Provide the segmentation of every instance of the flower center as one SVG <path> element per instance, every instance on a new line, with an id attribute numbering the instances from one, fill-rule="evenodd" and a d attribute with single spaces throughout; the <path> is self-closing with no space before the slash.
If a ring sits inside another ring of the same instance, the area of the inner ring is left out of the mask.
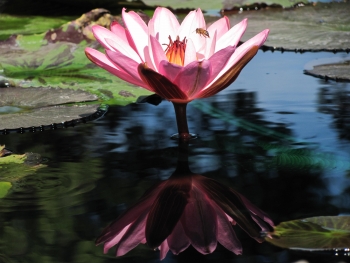
<path id="1" fill-rule="evenodd" d="M 184 64 L 185 53 L 186 47 L 186 41 L 187 43 L 186 37 L 181 41 L 179 40 L 179 36 L 177 36 L 175 41 L 172 40 L 170 34 L 169 37 L 169 44 L 163 44 L 168 46 L 167 47 L 165 51 L 165 52 L 169 62 L 177 64 L 181 66 L 185 65 Z"/>

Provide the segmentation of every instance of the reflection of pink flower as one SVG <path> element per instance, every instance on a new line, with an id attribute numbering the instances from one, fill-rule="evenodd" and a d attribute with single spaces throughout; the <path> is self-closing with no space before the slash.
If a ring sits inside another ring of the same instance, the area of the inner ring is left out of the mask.
<path id="1" fill-rule="evenodd" d="M 93 33 L 96 38 L 106 50 L 106 54 L 90 48 L 86 48 L 86 55 L 94 63 L 127 82 L 137 85 L 156 93 L 167 100 L 177 103 L 186 103 L 192 100 L 211 96 L 229 86 L 237 77 L 242 69 L 254 56 L 259 48 L 266 40 L 269 30 L 265 30 L 238 47 L 236 47 L 247 26 L 246 19 L 231 28 L 227 17 L 223 17 L 212 24 L 207 28 L 203 15 L 200 9 L 190 12 L 180 25 L 174 14 L 165 8 L 158 7 L 148 25 L 133 11 L 127 12 L 123 8 L 122 15 L 125 28 L 116 22 L 112 23 L 110 30 L 97 25 L 93 27 Z M 207 30 L 209 37 L 197 33 L 195 29 L 202 29 Z"/>
<path id="2" fill-rule="evenodd" d="M 235 191 L 211 179 L 198 175 L 190 174 L 183 176 L 178 176 L 174 174 L 170 179 L 159 184 L 154 189 L 147 192 L 134 206 L 129 209 L 107 228 L 97 240 L 97 244 L 104 243 L 105 254 L 112 246 L 116 246 L 116 255 L 121 257 L 140 243 L 146 243 L 152 247 L 160 249 L 160 256 L 163 260 L 170 249 L 174 254 L 178 254 L 191 245 L 202 254 L 212 253 L 215 249 L 218 242 L 226 248 L 236 254 L 242 254 L 242 248 L 240 242 L 236 236 L 232 225 L 238 225 L 257 241 L 261 242 L 260 231 L 268 231 L 273 224 L 266 214 L 252 204 L 244 197 Z"/>

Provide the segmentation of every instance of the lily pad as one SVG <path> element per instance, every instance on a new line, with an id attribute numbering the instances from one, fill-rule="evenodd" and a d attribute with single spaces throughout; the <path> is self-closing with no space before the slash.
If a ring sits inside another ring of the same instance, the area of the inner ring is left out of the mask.
<path id="1" fill-rule="evenodd" d="M 84 51 L 86 43 L 77 44 L 64 42 L 58 42 L 46 45 L 35 51 L 20 50 L 19 54 L 13 53 L 0 57 L 0 62 L 3 69 L 4 78 L 18 86 L 24 87 L 55 86 L 77 90 L 84 90 L 97 95 L 104 103 L 123 105 L 136 101 L 139 96 L 148 95 L 153 94 L 146 90 L 127 83 L 121 80 L 115 76 L 91 63 L 86 57 Z"/>
<path id="2" fill-rule="evenodd" d="M 313 68 L 311 69 L 305 69 L 304 72 L 305 74 L 320 78 L 327 80 L 330 79 L 330 80 L 341 81 L 346 81 L 346 82 L 350 81 L 350 58 L 346 60 L 341 59 L 341 60 L 335 63 L 324 63 L 320 62 L 311 67 Z"/>
<path id="3" fill-rule="evenodd" d="M 46 31 L 51 28 L 56 28 L 69 21 L 73 19 L 70 17 L 54 17 L 32 16 L 14 16 L 3 14 L 1 14 L 0 19 L 0 40 L 5 40 L 10 36 L 14 34 L 21 34 L 25 35 L 42 33 Z"/>
<path id="4" fill-rule="evenodd" d="M 212 10 L 214 9 L 219 10 L 223 8 L 222 1 L 213 1 L 193 0 L 180 1 L 166 0 L 143 0 L 144 3 L 149 6 L 159 6 L 170 7 L 173 9 L 185 9 L 183 8 L 195 9 L 199 7 L 203 10 Z"/>
<path id="5" fill-rule="evenodd" d="M 316 250 L 339 249 L 347 249 L 350 245 L 350 216 L 322 216 L 318 217 L 315 217 L 303 219 L 284 222 L 275 227 L 273 232 L 269 233 L 265 240 L 274 245 L 285 248 L 300 249 Z"/>
<path id="6" fill-rule="evenodd" d="M 256 11 L 244 11 L 231 16 L 229 18 L 232 25 L 236 24 L 245 18 L 248 18 L 248 28 L 241 41 L 245 41 L 264 29 L 269 28 L 270 32 L 267 40 L 263 49 L 268 50 L 293 51 L 301 52 L 310 51 L 329 51 L 333 52 L 340 51 L 350 52 L 350 18 L 349 14 L 350 6 L 350 2 L 346 2 L 334 3 L 316 3 L 311 6 L 306 6 L 294 9 L 284 10 L 267 9 Z"/>
<path id="7" fill-rule="evenodd" d="M 27 88 L 10 87 L 8 88 L 2 88 L 0 91 L 1 95 L 0 100 L 0 107 L 8 106 L 25 107 L 40 107 L 78 102 L 93 101 L 97 100 L 97 96 L 84 91 L 78 90 L 72 90 L 55 88 L 49 87 Z"/>
<path id="8" fill-rule="evenodd" d="M 116 18 L 110 14 L 108 10 L 102 8 L 98 8 L 84 14 L 79 18 L 67 23 L 60 27 L 47 31 L 44 38 L 50 43 L 51 42 L 53 43 L 61 41 L 65 41 L 73 43 L 79 43 L 84 40 L 90 41 L 95 39 L 91 29 L 93 25 L 100 25 L 108 28 L 112 21 L 116 20 Z"/>
<path id="9" fill-rule="evenodd" d="M 309 2 L 306 0 L 302 1 L 292 0 L 266 0 L 262 1 L 250 0 L 224 0 L 223 3 L 223 8 L 225 11 L 235 9 L 235 7 L 256 6 L 265 6 L 286 8 L 293 7 L 298 4 L 300 5 L 302 3 L 306 4 Z"/>
<path id="10" fill-rule="evenodd" d="M 55 88 L 46 88 L 42 87 L 36 88 L 26 88 L 10 87 L 0 89 L 1 96 L 0 99 L 0 132 L 5 133 L 16 130 L 19 132 L 23 132 L 27 130 L 34 131 L 41 131 L 47 129 L 53 129 L 72 125 L 89 120 L 95 119 L 103 115 L 105 111 L 97 105 L 61 105 L 73 102 L 80 102 L 97 100 L 96 96 L 80 90 L 66 90 Z"/>
<path id="11" fill-rule="evenodd" d="M 97 42 L 92 42 L 93 38 L 91 30 L 91 26 L 97 24 L 108 27 L 112 20 L 116 20 L 121 19 L 117 16 L 112 16 L 106 9 L 94 9 L 77 19 L 67 23 L 56 29 L 51 29 L 42 34 L 24 35 L 15 35 L 5 41 L 0 42 L 0 81 L 9 82 L 16 86 L 25 87 L 55 86 L 66 89 L 85 90 L 98 96 L 101 101 L 109 104 L 124 105 L 136 101 L 138 97 L 152 94 L 151 92 L 123 81 L 92 63 L 86 58 L 84 50 L 87 46 L 97 48 Z M 148 19 L 147 15 L 141 14 L 144 19 Z"/>
<path id="12" fill-rule="evenodd" d="M 81 122 L 85 122 L 93 118 L 87 118 L 99 111 L 99 105 L 83 105 L 81 106 L 57 106 L 37 108 L 26 112 L 15 113 L 3 115 L 1 115 L 0 132 L 3 131 L 18 130 L 20 132 L 24 132 L 25 130 L 29 130 L 33 132 L 38 131 L 49 129 L 53 129 L 61 127 L 73 126 Z M 98 116 L 95 116 L 95 120 Z"/>

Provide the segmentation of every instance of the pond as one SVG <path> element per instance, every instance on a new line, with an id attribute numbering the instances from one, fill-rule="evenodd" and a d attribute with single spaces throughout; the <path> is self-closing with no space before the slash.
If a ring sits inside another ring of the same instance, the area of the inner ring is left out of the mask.
<path id="1" fill-rule="evenodd" d="M 189 166 L 192 172 L 215 180 L 232 188 L 269 215 L 276 225 L 283 221 L 316 216 L 347 215 L 350 211 L 350 138 L 349 134 L 350 102 L 350 83 L 327 81 L 303 74 L 304 66 L 311 61 L 326 58 L 349 58 L 345 53 L 320 53 L 266 52 L 259 51 L 255 58 L 248 64 L 236 81 L 229 88 L 210 98 L 191 102 L 188 106 L 188 119 L 190 132 L 198 134 L 198 138 L 190 141 L 188 153 Z M 169 178 L 176 171 L 178 151 L 176 140 L 171 140 L 170 136 L 177 131 L 173 106 L 168 101 L 163 101 L 157 106 L 146 103 L 123 106 L 112 106 L 104 116 L 95 121 L 67 128 L 40 132 L 11 133 L 0 137 L 0 144 L 15 153 L 39 153 L 45 166 L 34 174 L 18 179 L 6 197 L 0 199 L 0 262 L 159 262 L 159 252 L 141 244 L 124 256 L 115 258 L 115 248 L 103 255 L 103 245 L 95 247 L 95 240 L 105 227 L 135 202 L 153 185 Z M 244 254 L 236 255 L 218 244 L 214 254 L 202 255 L 191 246 L 177 256 L 169 252 L 163 262 L 348 262 L 349 258 L 333 251 L 317 252 L 289 250 L 276 247 L 266 242 L 259 243 L 235 226 L 235 232 L 242 244 Z"/>

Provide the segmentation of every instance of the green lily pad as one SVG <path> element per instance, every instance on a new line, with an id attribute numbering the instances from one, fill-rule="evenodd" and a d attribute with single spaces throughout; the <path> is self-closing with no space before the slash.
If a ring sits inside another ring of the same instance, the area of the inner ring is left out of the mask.
<path id="1" fill-rule="evenodd" d="M 346 82 L 350 81 L 350 59 L 345 60 L 343 59 L 339 59 L 341 60 L 334 63 L 330 62 L 323 61 L 325 60 L 320 60 L 320 62 L 314 62 L 314 65 L 310 68 L 312 69 L 305 69 L 304 72 L 305 74 L 320 78 L 327 80 L 329 79 L 337 81 L 346 81 Z"/>
<path id="2" fill-rule="evenodd" d="M 0 44 L 0 63 L 3 70 L 3 77 L 17 86 L 26 87 L 53 86 L 78 90 L 84 90 L 97 95 L 105 103 L 119 105 L 125 105 L 136 101 L 139 96 L 144 96 L 152 94 L 151 92 L 123 81 L 103 69 L 96 66 L 87 59 L 84 52 L 87 43 L 83 42 L 79 44 L 64 42 L 58 42 L 56 43 L 50 43 L 41 47 L 36 51 L 20 48 L 11 50 L 4 48 L 2 54 Z"/>
<path id="3" fill-rule="evenodd" d="M 73 19 L 70 17 L 58 17 L 28 16 L 16 16 L 1 14 L 0 17 L 0 40 L 5 40 L 10 36 L 14 34 L 20 34 L 25 35 L 42 33 L 46 31 L 51 28 L 56 28 L 69 21 Z"/>
<path id="4" fill-rule="evenodd" d="M 275 227 L 273 232 L 269 233 L 265 240 L 274 245 L 285 248 L 300 249 L 316 250 L 339 249 L 347 249 L 350 245 L 350 216 L 319 216 L 321 217 L 316 217 L 290 221 L 280 223 L 279 225 Z"/>
<path id="5" fill-rule="evenodd" d="M 350 18 L 349 14 L 350 6 L 350 2 L 332 3 L 317 3 L 311 6 L 306 6 L 294 9 L 286 10 L 282 10 L 268 9 L 256 11 L 244 11 L 229 17 L 232 26 L 233 25 L 248 17 L 248 25 L 247 30 L 242 39 L 244 42 L 259 32 L 267 28 L 271 30 L 264 47 L 267 50 L 294 51 L 302 52 L 309 51 L 350 51 Z"/>

